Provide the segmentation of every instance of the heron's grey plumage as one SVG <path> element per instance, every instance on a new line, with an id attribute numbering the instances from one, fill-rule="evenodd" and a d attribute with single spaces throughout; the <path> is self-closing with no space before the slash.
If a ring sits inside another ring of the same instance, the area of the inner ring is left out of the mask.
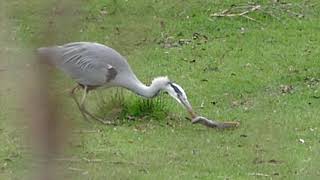
<path id="1" fill-rule="evenodd" d="M 160 90 L 165 90 L 181 104 L 191 111 L 191 107 L 182 88 L 176 84 L 172 84 L 167 77 L 158 77 L 153 80 L 150 86 L 147 86 L 140 81 L 135 75 L 124 57 L 119 54 L 118 52 L 111 48 L 101 44 L 88 42 L 76 42 L 58 46 L 38 48 L 38 53 L 41 59 L 47 60 L 65 73 L 73 78 L 79 84 L 84 88 L 84 95 L 80 103 L 75 96 L 75 92 L 79 86 L 72 89 L 71 94 L 84 117 L 87 115 L 101 122 L 105 123 L 105 121 L 95 116 L 86 110 L 84 103 L 88 90 L 98 87 L 112 87 L 114 86 L 123 87 L 132 91 L 139 95 L 149 98 L 151 98 L 159 94 Z"/>
<path id="2" fill-rule="evenodd" d="M 125 58 L 113 49 L 103 45 L 97 43 L 83 42 L 77 42 L 75 43 L 71 43 L 60 46 L 47 47 L 38 49 L 38 53 L 46 57 L 53 64 L 70 76 L 80 84 L 90 86 L 103 86 L 122 85 L 123 83 L 121 79 L 116 77 L 127 76 L 125 77 L 131 77 L 133 81 L 137 79 L 132 71 Z"/>

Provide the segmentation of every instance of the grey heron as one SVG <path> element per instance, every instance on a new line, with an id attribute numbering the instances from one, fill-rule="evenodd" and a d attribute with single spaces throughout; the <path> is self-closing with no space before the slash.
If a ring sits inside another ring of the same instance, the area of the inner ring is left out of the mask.
<path id="1" fill-rule="evenodd" d="M 184 91 L 179 85 L 170 81 L 168 77 L 158 77 L 153 80 L 150 86 L 143 84 L 136 76 L 129 65 L 126 59 L 115 50 L 102 44 L 89 42 L 74 42 L 59 46 L 45 47 L 39 48 L 37 52 L 41 59 L 45 59 L 76 81 L 78 85 L 71 90 L 71 95 L 86 120 L 88 116 L 105 124 L 110 124 L 111 122 L 98 117 L 90 112 L 85 107 L 85 100 L 89 91 L 100 87 L 110 88 L 108 87 L 123 87 L 141 96 L 148 98 L 152 98 L 158 95 L 160 91 L 165 91 L 179 103 L 185 107 L 194 119 L 196 117 Z M 83 88 L 83 95 L 80 101 L 76 98 L 75 93 L 79 88 Z"/>

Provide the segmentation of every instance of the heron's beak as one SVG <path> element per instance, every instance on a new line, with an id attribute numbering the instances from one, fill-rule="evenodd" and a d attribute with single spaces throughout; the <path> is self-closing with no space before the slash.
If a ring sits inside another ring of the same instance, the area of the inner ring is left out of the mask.
<path id="1" fill-rule="evenodd" d="M 185 107 L 191 116 L 193 118 L 197 117 L 196 116 L 195 112 L 193 110 L 191 105 L 187 99 L 182 97 L 183 96 L 178 96 L 178 98 L 183 106 Z"/>

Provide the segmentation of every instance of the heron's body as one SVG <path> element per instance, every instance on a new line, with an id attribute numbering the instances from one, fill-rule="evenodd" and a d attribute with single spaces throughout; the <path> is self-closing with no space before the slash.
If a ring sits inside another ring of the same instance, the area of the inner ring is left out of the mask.
<path id="1" fill-rule="evenodd" d="M 173 83 L 166 77 L 158 77 L 153 80 L 150 86 L 147 86 L 140 81 L 135 75 L 124 57 L 119 54 L 118 52 L 111 48 L 101 44 L 88 42 L 75 42 L 59 46 L 45 47 L 37 49 L 41 59 L 47 60 L 75 80 L 80 86 L 75 87 L 71 92 L 71 94 L 83 115 L 87 114 L 93 118 L 98 120 L 103 123 L 104 121 L 91 114 L 85 109 L 84 104 L 88 90 L 94 89 L 98 87 L 122 87 L 130 90 L 141 96 L 148 98 L 151 98 L 159 94 L 160 90 L 165 90 L 181 104 L 183 105 L 191 111 L 192 110 L 185 93 L 181 87 Z M 80 103 L 75 96 L 75 91 L 80 87 L 84 88 L 84 94 Z"/>
<path id="2" fill-rule="evenodd" d="M 74 79 L 79 84 L 82 86 L 88 86 L 88 89 L 99 87 L 115 87 L 113 86 L 123 87 L 133 91 L 145 97 L 153 97 L 157 93 L 140 82 L 131 69 L 125 58 L 113 49 L 102 44 L 87 42 L 74 42 L 76 43 L 71 43 L 60 46 L 47 47 L 38 49 L 40 55 L 44 56 L 53 64 Z M 148 89 L 150 91 L 140 91 Z"/>

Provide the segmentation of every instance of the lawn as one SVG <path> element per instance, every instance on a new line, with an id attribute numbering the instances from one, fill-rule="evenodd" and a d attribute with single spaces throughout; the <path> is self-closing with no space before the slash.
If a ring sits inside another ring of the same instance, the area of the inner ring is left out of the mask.
<path id="1" fill-rule="evenodd" d="M 213 17 L 212 15 L 231 7 L 239 7 L 249 2 L 240 0 L 135 0 L 50 1 L 33 0 L 23 1 L 1 1 L 0 32 L 1 41 L 0 58 L 0 179 L 20 179 L 27 176 L 32 165 L 30 158 L 30 147 L 25 144 L 28 127 L 23 121 L 26 111 L 19 99 L 25 90 L 26 73 L 32 70 L 32 63 L 24 58 L 24 53 L 33 51 L 37 47 L 52 44 L 61 44 L 74 41 L 92 41 L 105 44 L 115 49 L 125 56 L 139 79 L 149 85 L 154 77 L 166 75 L 184 88 L 195 110 L 201 115 L 223 121 L 239 121 L 240 125 L 238 129 L 221 131 L 191 124 L 184 109 L 165 93 L 152 101 L 146 101 L 126 90 L 102 89 L 97 92 L 106 101 L 100 101 L 93 93 L 89 95 L 88 104 L 93 111 L 110 115 L 118 122 L 117 126 L 107 126 L 94 122 L 89 123 L 84 120 L 67 92 L 75 84 L 72 80 L 59 71 L 53 71 L 55 77 L 50 86 L 53 95 L 59 96 L 59 114 L 69 125 L 68 129 L 70 136 L 67 140 L 63 159 L 58 162 L 66 179 L 320 179 L 320 62 L 320 3 L 316 0 L 289 0 L 280 2 L 263 0 L 253 2 L 261 5 L 261 9 L 247 14 L 251 19 L 242 16 L 232 17 Z M 121 103 L 115 103 L 119 92 L 121 96 Z M 111 114 L 118 109 L 122 112 L 118 116 Z M 97 108 L 97 104 L 106 109 Z"/>

